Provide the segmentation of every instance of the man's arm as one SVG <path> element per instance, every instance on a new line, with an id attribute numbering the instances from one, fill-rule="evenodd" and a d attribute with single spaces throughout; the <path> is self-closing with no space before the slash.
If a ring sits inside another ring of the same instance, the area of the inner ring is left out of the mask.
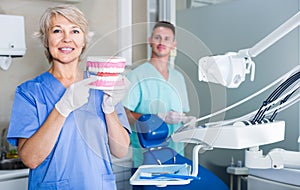
<path id="1" fill-rule="evenodd" d="M 135 123 L 142 114 L 135 112 L 132 111 L 126 108 L 125 109 L 127 116 L 129 122 L 131 126 L 134 126 Z"/>

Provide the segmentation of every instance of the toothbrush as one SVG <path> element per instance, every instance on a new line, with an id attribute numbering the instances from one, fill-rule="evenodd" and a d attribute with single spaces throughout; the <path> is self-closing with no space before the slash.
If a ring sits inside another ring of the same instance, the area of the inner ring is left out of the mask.
<path id="1" fill-rule="evenodd" d="M 176 174 L 172 173 L 165 172 L 157 173 L 153 173 L 141 172 L 140 177 L 140 179 L 154 179 L 165 178 L 169 178 L 185 180 L 191 179 L 192 180 L 200 180 L 200 177 L 195 176 L 183 175 Z"/>

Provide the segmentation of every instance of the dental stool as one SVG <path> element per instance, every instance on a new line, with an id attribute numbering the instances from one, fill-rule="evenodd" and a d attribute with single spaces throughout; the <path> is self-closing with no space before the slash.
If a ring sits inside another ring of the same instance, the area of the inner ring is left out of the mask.
<path id="1" fill-rule="evenodd" d="M 166 140 L 169 131 L 166 123 L 156 115 L 152 114 L 143 114 L 136 122 L 136 128 L 140 144 L 144 148 L 145 148 L 143 164 L 145 165 L 164 164 L 182 164 L 186 163 L 192 167 L 192 161 L 182 156 L 172 149 L 168 147 L 168 143 Z M 186 189 L 191 190 L 195 189 L 214 190 L 228 190 L 228 188 L 224 182 L 211 172 L 205 168 L 199 165 L 198 168 L 198 177 L 200 177 L 200 180 L 191 180 L 190 184 L 184 185 L 171 185 L 164 187 L 159 187 L 148 185 L 142 186 L 137 189 L 149 190 L 153 189 L 182 190 Z"/>

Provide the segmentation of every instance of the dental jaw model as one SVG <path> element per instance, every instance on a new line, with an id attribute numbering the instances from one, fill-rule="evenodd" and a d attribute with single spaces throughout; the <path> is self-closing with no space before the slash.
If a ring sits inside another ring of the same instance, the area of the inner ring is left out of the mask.
<path id="1" fill-rule="evenodd" d="M 121 73 L 123 73 L 125 69 L 125 66 L 126 62 L 125 58 L 110 56 L 112 57 L 106 56 L 89 56 L 87 59 L 86 65 L 86 69 L 88 74 L 88 77 L 96 77 L 97 79 L 96 81 L 90 84 L 90 87 L 95 89 L 106 90 L 118 89 L 123 87 L 124 85 L 124 79 Z"/>

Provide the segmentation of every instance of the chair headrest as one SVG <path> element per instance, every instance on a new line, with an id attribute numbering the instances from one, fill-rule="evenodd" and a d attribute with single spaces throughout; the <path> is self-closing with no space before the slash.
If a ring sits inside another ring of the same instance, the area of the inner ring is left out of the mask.
<path id="1" fill-rule="evenodd" d="M 168 128 L 167 124 L 160 118 L 156 115 L 152 114 L 145 114 L 141 116 L 140 116 L 136 122 L 135 124 L 138 136 L 140 143 L 143 148 L 150 148 L 157 147 L 166 146 L 166 142 L 165 141 L 168 136 L 169 129 Z"/>

